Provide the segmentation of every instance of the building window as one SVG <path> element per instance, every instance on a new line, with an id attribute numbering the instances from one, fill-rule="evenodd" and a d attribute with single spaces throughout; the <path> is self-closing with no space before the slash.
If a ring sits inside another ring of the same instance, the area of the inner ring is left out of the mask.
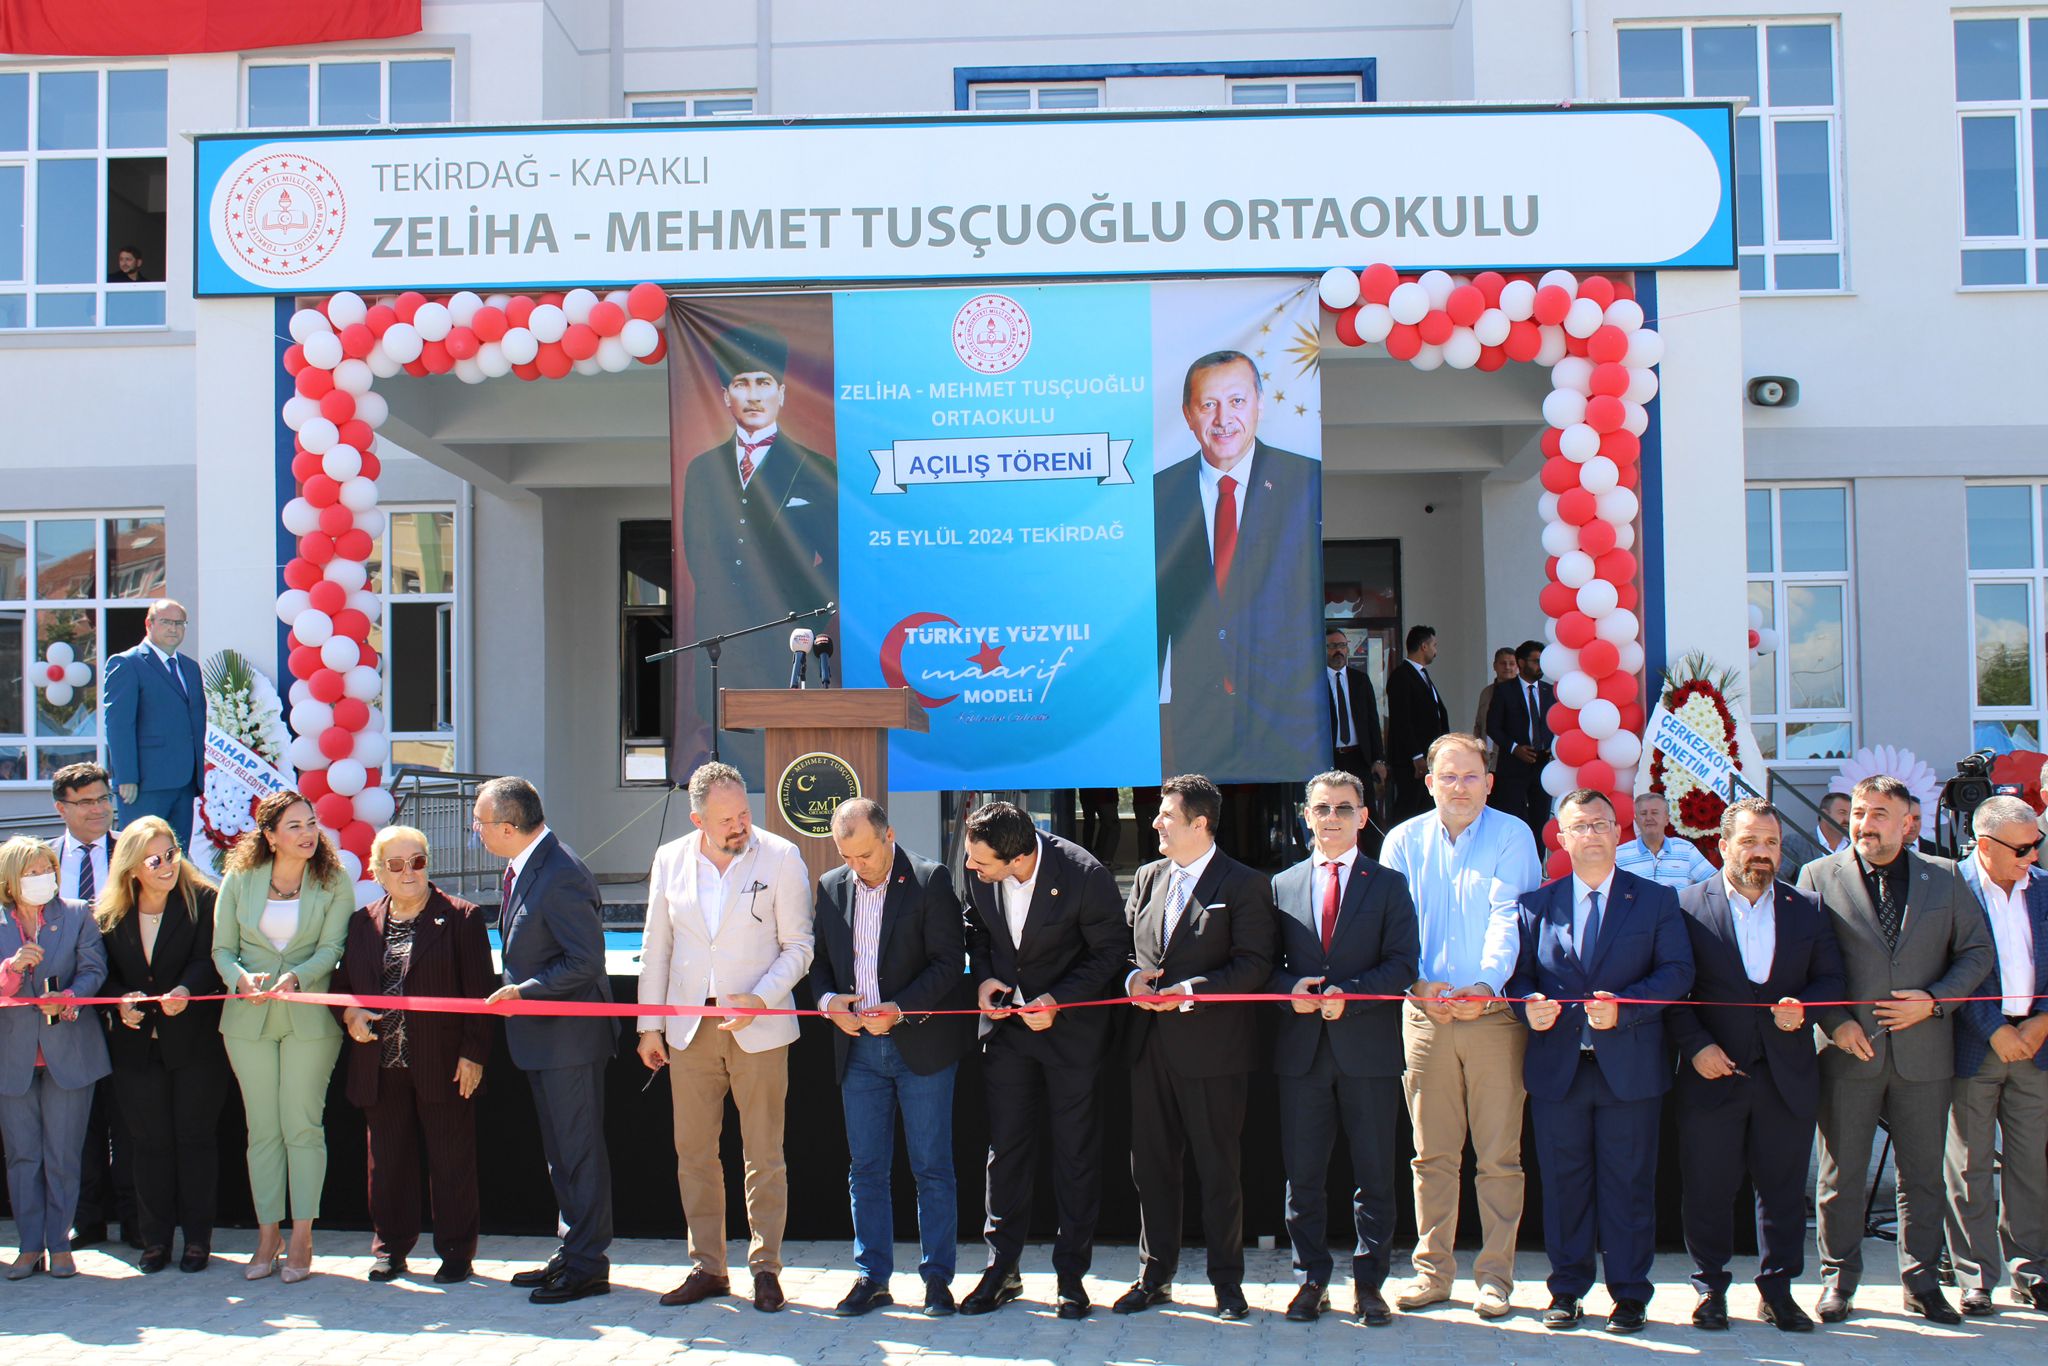
<path id="1" fill-rule="evenodd" d="M 382 655 L 391 769 L 405 764 L 451 772 L 456 766 L 457 698 L 456 566 L 458 562 L 454 511 L 444 504 L 391 507 L 384 533 L 377 537 L 368 569 L 367 590 L 377 597 L 380 610 L 368 643 Z"/>
<path id="2" fill-rule="evenodd" d="M 33 515 L 0 513 L 0 783 L 42 782 L 68 763 L 105 760 L 99 701 L 108 657 L 142 641 L 148 605 L 166 593 L 164 520 L 160 512 L 73 512 Z M 91 665 L 92 680 L 58 702 L 32 671 L 32 662 L 47 660 L 52 643 L 67 644 L 75 659 Z"/>
<path id="3" fill-rule="evenodd" d="M 754 95 L 750 92 L 728 92 L 647 94 L 628 96 L 629 116 L 638 119 L 702 118 L 750 114 L 754 112 Z"/>
<path id="4" fill-rule="evenodd" d="M 1233 105 L 1298 105 L 1359 102 L 1362 98 L 1360 78 L 1318 76 L 1294 80 L 1282 78 L 1252 78 L 1231 80 L 1229 87 L 1229 102 Z"/>
<path id="5" fill-rule="evenodd" d="M 1766 760 L 1785 763 L 1832 761 L 1848 757 L 1855 749 L 1854 613 L 1848 488 L 1844 485 L 1752 485 L 1746 492 L 1749 601 L 1762 612 L 1765 626 L 1778 629 L 1779 649 L 1751 660 L 1749 709 L 1758 746 Z"/>
<path id="6" fill-rule="evenodd" d="M 1618 31 L 1620 92 L 1625 97 L 1742 97 L 1748 101 L 1735 122 L 1735 187 L 1741 289 L 1753 292 L 1833 291 L 1844 288 L 1844 235 L 1841 224 L 1840 115 L 1834 26 L 1822 21 L 1622 28 Z"/>
<path id="7" fill-rule="evenodd" d="M 0 328 L 162 327 L 165 315 L 164 275 L 167 211 L 165 68 L 0 70 Z"/>
<path id="8" fill-rule="evenodd" d="M 1961 285 L 1966 288 L 2048 284 L 2048 17 L 1961 18 L 1954 21 L 1954 60 L 1961 168 Z"/>
<path id="9" fill-rule="evenodd" d="M 674 695 L 674 659 L 648 664 L 645 657 L 675 644 L 671 591 L 673 579 L 673 530 L 669 520 L 634 520 L 620 524 L 621 607 L 621 781 L 627 785 L 668 781 L 667 756 L 673 733 Z"/>
<path id="10" fill-rule="evenodd" d="M 1045 83 L 1008 82 L 1004 83 L 978 83 L 970 87 L 971 109 L 981 111 L 1096 109 L 1105 106 L 1105 85 L 1101 82 L 1067 82 Z"/>
<path id="11" fill-rule="evenodd" d="M 249 62 L 245 67 L 245 128 L 446 123 L 452 120 L 452 60 L 445 56 L 382 59 L 356 56 L 285 62 Z"/>
<path id="12" fill-rule="evenodd" d="M 2040 642 L 2048 605 L 2048 522 L 2048 495 L 2038 483 L 1985 483 L 1967 487 L 1968 574 L 1972 630 L 1970 661 L 1972 747 L 2000 752 L 2042 750 L 2045 703 Z"/>

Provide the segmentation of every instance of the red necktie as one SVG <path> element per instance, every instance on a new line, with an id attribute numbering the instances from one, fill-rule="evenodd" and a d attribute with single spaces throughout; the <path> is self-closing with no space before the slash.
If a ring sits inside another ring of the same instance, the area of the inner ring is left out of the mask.
<path id="1" fill-rule="evenodd" d="M 1235 494 L 1237 483 L 1231 476 L 1225 475 L 1219 481 L 1213 532 L 1213 558 L 1215 581 L 1219 596 L 1225 592 L 1238 537 L 1238 524 Z"/>
<path id="2" fill-rule="evenodd" d="M 503 873 L 501 884 L 501 900 L 500 923 L 501 936 L 509 927 L 509 919 L 511 912 L 511 901 L 515 878 L 513 867 L 508 863 Z"/>
<path id="3" fill-rule="evenodd" d="M 1330 874 L 1323 899 L 1321 915 L 1321 941 L 1326 954 L 1330 948 L 1338 915 L 1340 898 L 1340 875 L 1341 865 L 1334 860 L 1325 864 Z"/>
<path id="4" fill-rule="evenodd" d="M 769 445 L 773 438 L 765 438 L 760 441 L 750 443 L 742 438 L 738 441 L 740 456 L 739 470 L 743 489 L 748 485 L 755 469 L 754 454 Z"/>

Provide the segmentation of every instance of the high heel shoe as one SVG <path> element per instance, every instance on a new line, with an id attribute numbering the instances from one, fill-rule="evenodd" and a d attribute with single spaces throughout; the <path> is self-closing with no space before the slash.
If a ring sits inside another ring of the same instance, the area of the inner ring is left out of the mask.
<path id="1" fill-rule="evenodd" d="M 296 1267 L 287 1263 L 282 1266 L 280 1278 L 283 1283 L 289 1285 L 301 1283 L 313 1274 L 313 1270 L 310 1264 L 305 1267 Z"/>
<path id="2" fill-rule="evenodd" d="M 49 1275 L 57 1279 L 68 1279 L 76 1276 L 78 1272 L 75 1260 L 68 1252 L 64 1254 L 50 1254 L 47 1271 Z"/>
<path id="3" fill-rule="evenodd" d="M 44 1269 L 44 1254 L 38 1253 L 32 1256 L 19 1259 L 10 1265 L 5 1273 L 5 1279 L 12 1281 L 24 1280 Z"/>
<path id="4" fill-rule="evenodd" d="M 283 1259 L 283 1254 L 281 1250 L 265 1258 L 252 1257 L 245 1271 L 245 1279 L 252 1281 L 268 1278 L 278 1271 Z"/>

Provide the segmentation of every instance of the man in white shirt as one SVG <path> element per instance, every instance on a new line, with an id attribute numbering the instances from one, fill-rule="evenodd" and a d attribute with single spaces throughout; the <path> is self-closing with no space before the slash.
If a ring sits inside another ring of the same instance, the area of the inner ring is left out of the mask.
<path id="1" fill-rule="evenodd" d="M 1715 869 L 1690 840 L 1668 837 L 1669 807 L 1664 795 L 1647 791 L 1634 800 L 1636 838 L 1619 846 L 1614 857 L 1617 867 L 1678 891 L 1714 877 Z"/>
<path id="2" fill-rule="evenodd" d="M 1845 793 L 1831 791 L 1822 798 L 1819 807 L 1823 820 L 1816 825 L 1815 835 L 1824 855 L 1838 853 L 1847 846 L 1849 838 L 1847 832 L 1851 798 Z"/>

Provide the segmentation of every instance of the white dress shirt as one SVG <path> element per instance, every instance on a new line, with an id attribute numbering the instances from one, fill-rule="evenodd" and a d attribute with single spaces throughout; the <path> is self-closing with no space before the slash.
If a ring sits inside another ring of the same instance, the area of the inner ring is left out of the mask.
<path id="1" fill-rule="evenodd" d="M 1217 506 L 1220 496 L 1220 481 L 1226 474 L 1234 480 L 1234 525 L 1241 527 L 1245 499 L 1255 455 L 1255 445 L 1228 471 L 1218 469 L 1199 453 L 1195 457 L 1199 474 L 1199 491 L 1203 508 L 1203 521 L 1213 564 L 1214 558 L 1214 532 Z"/>
<path id="2" fill-rule="evenodd" d="M 1217 846 L 1212 842 L 1199 857 L 1186 864 L 1175 863 L 1168 873 L 1169 882 L 1165 907 L 1170 909 L 1173 903 L 1175 880 L 1183 882 L 1180 917 L 1183 921 L 1194 905 L 1194 890 L 1216 853 Z M 1154 989 L 1160 994 L 1176 992 L 1192 997 L 1194 993 L 1190 981 L 1169 984 L 1161 983 Z M 1141 969 L 1135 969 L 1126 978 L 1126 994 L 1134 992 Z M 1162 922 L 1162 934 L 1169 943 L 1179 923 L 1168 925 Z M 1177 1007 L 1182 1012 L 1191 1010 L 1192 1000 Z"/>
<path id="3" fill-rule="evenodd" d="M 523 870 L 538 845 L 550 832 L 549 827 L 544 823 L 527 846 L 508 861 L 512 875 L 512 880 L 515 885 L 523 874 Z"/>
<path id="4" fill-rule="evenodd" d="M 2027 878 L 2017 880 L 2009 893 L 2001 890 L 1980 861 L 1977 870 L 1979 884 L 1997 955 L 2003 1014 L 2010 1016 L 2031 1015 L 2035 970 L 2031 925 L 2025 902 Z"/>
<path id="5" fill-rule="evenodd" d="M 1338 867 L 1338 897 L 1340 906 L 1348 891 L 1358 852 L 1355 845 L 1346 849 L 1333 860 L 1328 858 L 1318 851 L 1314 854 L 1316 876 L 1313 885 L 1313 909 L 1317 920 L 1316 929 L 1320 934 L 1320 920 L 1329 874 L 1328 864 L 1335 862 Z"/>
<path id="6" fill-rule="evenodd" d="M 1038 876 L 1043 867 L 1044 842 L 1041 835 L 1036 842 L 1033 872 L 1029 881 L 1020 881 L 1014 877 L 1006 877 L 1000 885 L 1005 917 L 1014 946 L 1021 949 L 1021 940 Z"/>
<path id="7" fill-rule="evenodd" d="M 743 489 L 752 478 L 759 475 L 779 433 L 779 424 L 773 423 L 756 433 L 749 433 L 743 428 L 736 426 L 734 456 L 736 472 L 743 454 L 742 443 L 754 452 L 751 456 L 752 470 L 743 483 Z"/>
<path id="8" fill-rule="evenodd" d="M 109 837 L 104 837 L 90 846 L 79 843 L 67 831 L 59 840 L 59 895 L 66 899 L 77 899 L 81 862 L 84 857 L 90 857 L 92 861 L 95 898 L 107 885 Z"/>
<path id="9" fill-rule="evenodd" d="M 696 884 L 697 905 L 704 920 L 708 937 L 716 941 L 722 921 L 723 907 L 735 873 L 746 860 L 745 855 L 758 844 L 758 837 L 750 833 L 748 845 L 730 858 L 725 869 L 720 871 L 701 847 L 697 861 Z M 709 958 L 709 984 L 707 996 L 719 995 L 716 972 L 716 955 Z"/>
<path id="10" fill-rule="evenodd" d="M 1731 918 L 1746 976 L 1754 984 L 1761 984 L 1768 980 L 1775 956 L 1774 888 L 1767 886 L 1756 902 L 1749 901 L 1724 875 L 1723 882 L 1731 912 Z"/>

